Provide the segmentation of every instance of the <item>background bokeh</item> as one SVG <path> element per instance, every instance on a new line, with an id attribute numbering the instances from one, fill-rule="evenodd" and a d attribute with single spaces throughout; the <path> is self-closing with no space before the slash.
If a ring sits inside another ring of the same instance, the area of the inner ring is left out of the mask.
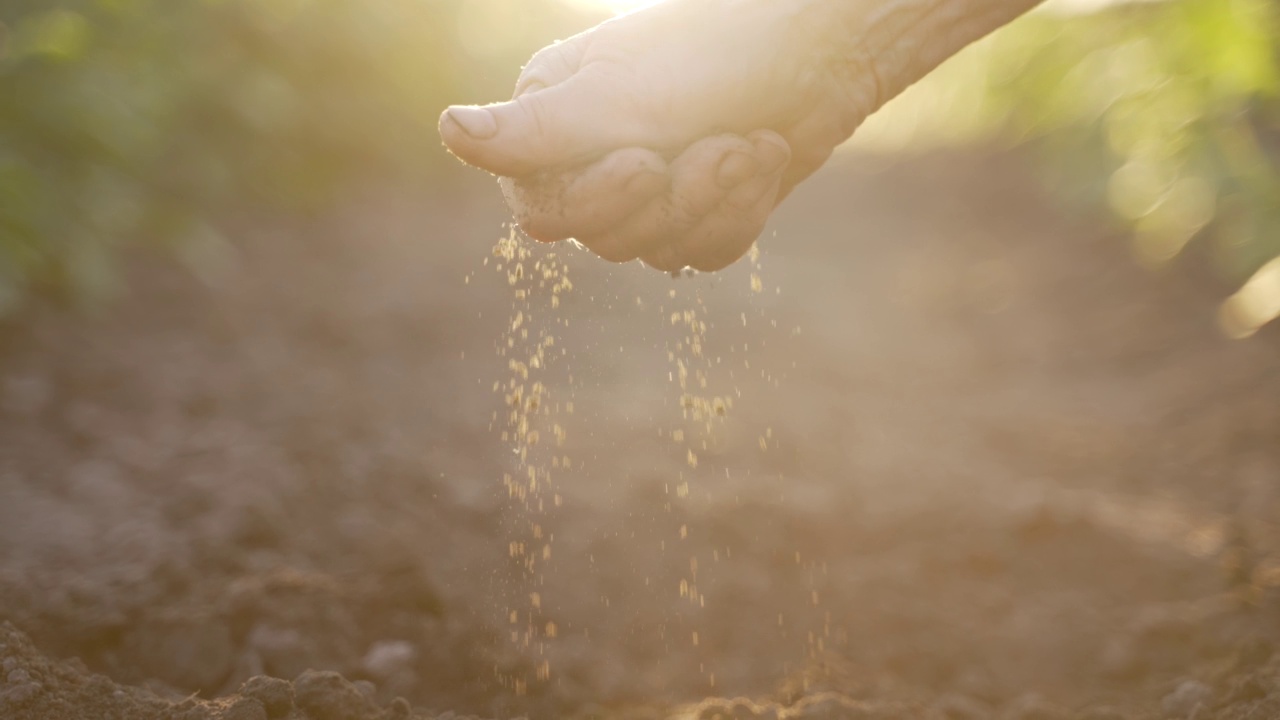
<path id="1" fill-rule="evenodd" d="M 1241 281 L 1280 251 L 1280 176 L 1276 167 L 1280 140 L 1280 39 L 1276 4 L 1265 0 L 1181 0 L 1174 2 L 1077 2 L 1053 2 L 963 52 L 872 120 L 856 143 L 899 150 L 926 144 L 969 142 L 980 138 L 1009 143 L 1033 143 L 1041 155 L 1044 174 L 1063 200 L 1111 210 L 1116 221 L 1132 231 L 1134 255 L 1144 264 L 1155 267 L 1176 257 L 1193 238 L 1203 237 L 1210 263 L 1227 278 Z"/>
<path id="2" fill-rule="evenodd" d="M 302 214 L 333 200 L 335 192 L 373 177 L 446 184 L 454 171 L 433 130 L 439 113 L 448 103 L 488 101 L 506 96 L 519 64 L 540 46 L 598 21 L 620 4 L 539 0 L 9 0 L 0 9 L 0 312 L 12 311 L 34 290 L 95 302 L 113 290 L 115 251 L 137 242 L 164 245 L 191 264 L 214 262 L 228 215 L 263 206 Z M 1117 3 L 1059 0 L 963 53 L 873 118 L 852 145 L 863 150 L 903 152 L 945 144 L 1032 143 L 1043 158 L 1043 174 L 1064 202 L 1109 210 L 1132 234 L 1136 258 L 1152 267 L 1167 262 L 1198 237 L 1215 270 L 1240 283 L 1280 250 L 1280 181 L 1276 172 L 1280 129 L 1277 8 L 1270 0 L 1185 0 Z"/>
<path id="3" fill-rule="evenodd" d="M 0 302 L 0 310 L 14 310 L 31 291 L 50 291 L 92 302 L 112 291 L 114 254 L 124 246 L 141 243 L 164 244 L 195 265 L 218 255 L 221 223 L 234 213 L 260 207 L 305 213 L 333 200 L 336 191 L 375 177 L 414 183 L 443 183 L 447 158 L 435 130 L 438 114 L 450 102 L 479 102 L 508 95 L 517 68 L 540 46 L 607 15 L 540 0 L 266 0 L 90 0 L 68 2 L 41 0 L 0 4 Z"/>

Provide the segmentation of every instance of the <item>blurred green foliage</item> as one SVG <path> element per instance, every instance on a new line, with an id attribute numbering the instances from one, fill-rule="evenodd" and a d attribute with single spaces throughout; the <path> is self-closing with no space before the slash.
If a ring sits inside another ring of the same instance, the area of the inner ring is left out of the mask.
<path id="1" fill-rule="evenodd" d="M 538 47 L 594 22 L 556 0 L 0 0 L 0 317 L 37 290 L 94 298 L 112 290 L 115 251 L 133 242 L 165 244 L 189 260 L 217 255 L 219 219 L 247 209 L 308 210 L 327 202 L 339 188 L 367 177 L 397 175 L 429 181 L 446 160 L 434 129 L 439 112 L 450 102 L 489 101 L 508 93 L 518 66 Z M 856 141 L 863 144 L 965 142 L 994 136 L 1034 142 L 1060 190 L 1112 209 L 1134 236 L 1137 257 L 1155 265 L 1175 255 L 1194 237 L 1210 239 L 1215 263 L 1232 278 L 1243 277 L 1280 252 L 1280 33 L 1276 0 L 1174 0 L 1112 4 L 1095 12 L 1068 12 L 1084 2 L 1057 0 L 950 61 L 871 120 Z"/>
<path id="2" fill-rule="evenodd" d="M 428 181 L 446 159 L 435 130 L 438 115 L 449 102 L 491 100 L 508 94 L 518 68 L 540 45 L 583 26 L 584 20 L 552 0 L 0 0 L 0 317 L 34 292 L 46 290 L 90 300 L 110 291 L 116 276 L 111 264 L 120 246 L 140 242 L 167 244 L 187 258 L 208 257 L 222 241 L 216 230 L 220 217 L 254 208 L 309 210 L 328 200 L 338 188 L 373 175 L 399 174 Z"/>
<path id="3" fill-rule="evenodd" d="M 1174 257 L 1194 238 L 1206 239 L 1213 263 L 1228 277 L 1238 282 L 1280 252 L 1280 3 L 1270 0 L 1173 0 L 1086 5 L 1078 1 L 1051 3 L 957 56 L 892 104 L 869 125 L 864 142 L 902 147 L 904 143 L 972 141 L 981 137 L 1029 142 L 1044 154 L 1044 166 L 1060 193 L 1106 208 L 1133 234 L 1136 258 L 1154 267 Z"/>

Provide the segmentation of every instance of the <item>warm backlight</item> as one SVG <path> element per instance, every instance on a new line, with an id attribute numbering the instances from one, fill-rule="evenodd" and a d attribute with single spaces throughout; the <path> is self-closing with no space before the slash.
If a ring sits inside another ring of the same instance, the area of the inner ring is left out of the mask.
<path id="1" fill-rule="evenodd" d="M 627 12 L 646 5 L 651 4 L 657 0 L 563 0 L 569 4 L 596 10 L 603 9 L 619 14 Z"/>

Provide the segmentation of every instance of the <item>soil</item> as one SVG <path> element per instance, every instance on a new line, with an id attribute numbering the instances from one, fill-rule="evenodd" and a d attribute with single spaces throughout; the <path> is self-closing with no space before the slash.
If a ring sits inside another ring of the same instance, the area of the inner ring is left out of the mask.
<path id="1" fill-rule="evenodd" d="M 373 188 L 313 219 L 244 216 L 228 222 L 230 244 L 203 248 L 196 272 L 142 256 L 129 261 L 126 297 L 93 315 L 36 307 L 4 332 L 0 363 L 0 718 L 347 719 L 434 717 L 821 719 L 1280 718 L 1280 332 L 1273 327 L 1246 341 L 1227 341 L 1215 327 L 1215 305 L 1229 291 L 1195 254 L 1154 272 L 1134 265 L 1118 232 L 1050 201 L 1018 155 L 967 153 L 905 159 L 843 158 L 785 204 L 762 242 L 762 257 L 713 276 L 672 278 L 634 265 L 611 267 L 569 247 L 533 249 L 566 261 L 574 286 L 556 309 L 517 299 L 488 254 L 504 217 L 492 182 L 462 174 L 434 192 Z M 500 422 L 515 307 L 563 350 L 542 377 L 555 410 L 537 421 L 564 430 L 543 506 L 512 498 L 502 476 L 523 471 Z M 710 424 L 684 420 L 674 361 L 701 362 L 709 394 L 733 399 Z M 697 357 L 678 315 L 688 310 L 706 323 Z"/>

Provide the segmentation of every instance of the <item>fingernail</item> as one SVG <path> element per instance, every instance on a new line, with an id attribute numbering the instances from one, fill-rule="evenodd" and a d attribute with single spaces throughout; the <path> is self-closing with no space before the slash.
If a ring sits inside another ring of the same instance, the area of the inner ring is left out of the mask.
<path id="1" fill-rule="evenodd" d="M 626 184 L 625 188 L 626 192 L 643 195 L 655 195 L 665 189 L 669 184 L 670 178 L 664 173 L 645 170 L 632 177 Z"/>
<path id="2" fill-rule="evenodd" d="M 756 173 L 758 166 L 758 162 L 752 155 L 742 152 L 735 151 L 727 155 L 721 162 L 717 170 L 716 181 L 723 189 L 730 189 L 740 184 Z"/>
<path id="3" fill-rule="evenodd" d="M 482 140 L 490 139 L 497 134 L 498 128 L 492 113 L 485 109 L 477 107 L 458 106 L 449 108 L 447 114 L 466 134 L 475 139 Z"/>

